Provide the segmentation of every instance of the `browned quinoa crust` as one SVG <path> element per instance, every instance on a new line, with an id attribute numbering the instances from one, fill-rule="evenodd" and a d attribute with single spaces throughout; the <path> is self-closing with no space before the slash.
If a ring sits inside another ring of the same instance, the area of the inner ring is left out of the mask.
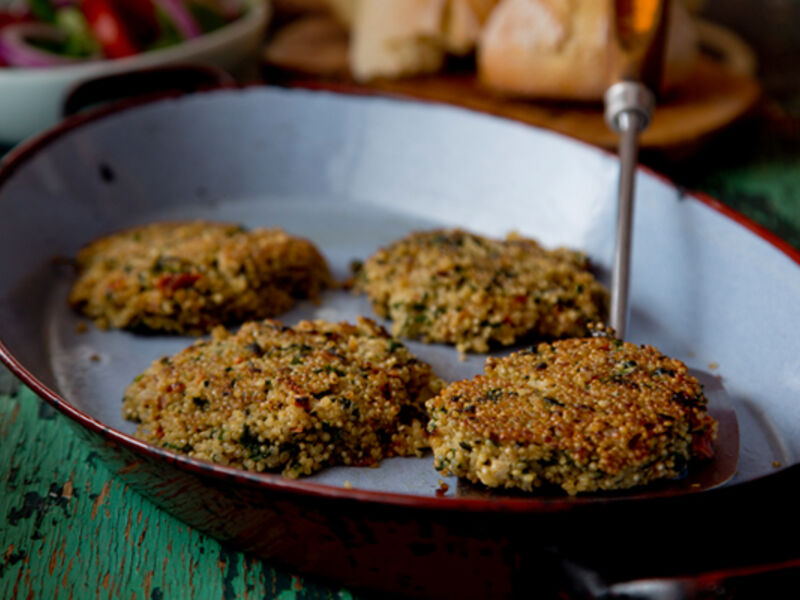
<path id="1" fill-rule="evenodd" d="M 392 331 L 394 335 L 426 341 L 454 344 L 460 352 L 487 352 L 490 343 L 511 344 L 521 337 L 534 334 L 544 338 L 584 335 L 588 323 L 604 319 L 607 303 L 607 290 L 591 275 L 585 254 L 567 249 L 545 250 L 536 241 L 513 234 L 502 240 L 494 240 L 459 229 L 415 232 L 377 252 L 366 261 L 355 280 L 356 289 L 366 292 L 376 313 L 393 321 Z"/>
<path id="2" fill-rule="evenodd" d="M 155 223 L 122 231 L 97 240 L 84 247 L 77 256 L 78 277 L 69 296 L 69 303 L 76 310 L 92 318 L 99 327 L 154 330 L 195 335 L 205 333 L 215 326 L 274 316 L 289 309 L 298 298 L 317 298 L 321 291 L 333 283 L 324 258 L 309 241 L 291 236 L 279 229 L 255 229 L 249 232 L 235 224 L 195 221 Z"/>
<path id="3" fill-rule="evenodd" d="M 439 391 L 443 385 L 427 364 L 421 362 L 373 321 L 361 318 L 357 324 L 304 321 L 291 328 L 274 321 L 245 323 L 236 334 L 219 327 L 213 331 L 211 340 L 201 340 L 176 355 L 157 360 L 124 391 L 123 416 L 139 422 L 137 438 L 202 459 L 255 471 L 280 470 L 287 478 L 308 475 L 327 465 L 375 465 L 384 457 L 418 455 L 427 447 L 424 402 Z"/>
<path id="4" fill-rule="evenodd" d="M 718 424 L 707 412 L 707 400 L 700 385 L 682 362 L 664 356 L 654 347 L 623 342 L 609 336 L 563 340 L 486 361 L 485 374 L 451 384 L 436 397 L 428 401 L 430 442 L 434 452 L 436 469 L 493 487 L 519 488 L 529 491 L 545 483 L 557 484 L 572 495 L 581 492 L 629 488 L 660 479 L 679 477 L 691 458 L 710 458 Z"/>

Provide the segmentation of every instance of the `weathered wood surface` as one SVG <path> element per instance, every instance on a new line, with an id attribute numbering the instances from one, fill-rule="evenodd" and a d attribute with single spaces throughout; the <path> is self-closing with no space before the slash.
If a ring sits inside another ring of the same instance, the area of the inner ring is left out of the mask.
<path id="1" fill-rule="evenodd" d="M 75 434 L 62 416 L 23 386 L 19 386 L 0 365 L 0 599 L 95 599 L 160 600 L 192 598 L 231 599 L 303 599 L 348 600 L 354 597 L 345 590 L 322 588 L 226 547 L 164 513 L 109 472 L 97 458 L 90 445 Z"/>

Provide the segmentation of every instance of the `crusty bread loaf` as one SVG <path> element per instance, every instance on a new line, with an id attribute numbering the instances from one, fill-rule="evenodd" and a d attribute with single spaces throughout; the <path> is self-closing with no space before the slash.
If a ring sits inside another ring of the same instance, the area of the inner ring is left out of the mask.
<path id="1" fill-rule="evenodd" d="M 466 54 L 474 49 L 485 21 L 498 0 L 328 0 L 331 7 L 341 20 L 351 22 L 350 66 L 354 77 L 362 81 L 378 77 L 397 77 L 437 71 L 442 65 L 446 54 Z"/>
<path id="2" fill-rule="evenodd" d="M 501 0 L 489 17 L 478 43 L 478 70 L 481 81 L 489 88 L 507 94 L 538 98 L 599 100 L 609 84 L 606 69 L 607 52 L 611 37 L 611 2 L 602 0 Z M 664 83 L 665 89 L 679 84 L 688 75 L 697 56 L 697 39 L 692 20 L 681 3 L 672 1 L 667 43 Z"/>
<path id="3" fill-rule="evenodd" d="M 358 80 L 366 80 L 376 77 L 397 77 L 411 74 L 437 71 L 441 67 L 444 57 L 444 51 L 440 41 L 442 21 L 446 0 L 359 0 L 351 34 L 350 63 L 352 74 Z"/>

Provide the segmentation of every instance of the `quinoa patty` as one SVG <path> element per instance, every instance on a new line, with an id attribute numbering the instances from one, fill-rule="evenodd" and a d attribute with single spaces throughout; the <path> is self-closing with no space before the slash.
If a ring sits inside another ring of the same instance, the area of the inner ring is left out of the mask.
<path id="1" fill-rule="evenodd" d="M 653 346 L 639 346 L 615 339 L 609 330 L 598 330 L 598 337 L 563 340 L 514 353 L 504 358 L 487 358 L 484 375 L 451 384 L 428 403 L 430 442 L 434 452 L 436 469 L 493 487 L 519 488 L 529 491 L 545 483 L 557 484 L 570 494 L 603 490 L 622 489 L 682 475 L 690 458 L 710 458 L 718 424 L 706 413 L 707 401 L 701 386 L 682 362 L 664 356 Z"/>
<path id="2" fill-rule="evenodd" d="M 256 471 L 280 470 L 287 478 L 310 474 L 327 465 L 376 465 L 383 457 L 418 455 L 427 447 L 424 402 L 441 390 L 441 383 L 428 365 L 417 360 L 404 346 L 371 320 L 360 318 L 357 324 L 304 321 L 291 328 L 272 320 L 245 323 L 235 335 L 220 327 L 214 330 L 210 340 L 200 340 L 175 356 L 158 359 L 124 391 L 123 415 L 140 423 L 136 436 L 157 445 L 184 452 L 193 457 Z"/>
<path id="3" fill-rule="evenodd" d="M 494 240 L 458 229 L 415 232 L 377 252 L 366 261 L 356 279 L 355 288 L 366 292 L 376 313 L 393 321 L 392 331 L 394 335 L 426 341 L 454 344 L 460 352 L 487 352 L 492 341 L 507 346 L 529 333 L 544 337 L 585 335 L 587 323 L 603 319 L 607 303 L 607 291 L 589 272 L 587 257 L 582 253 L 565 249 L 545 250 L 536 241 L 513 234 L 502 240 Z"/>
<path id="4" fill-rule="evenodd" d="M 155 223 L 127 230 L 96 240 L 81 250 L 77 257 L 78 277 L 69 296 L 69 303 L 75 309 L 91 318 L 101 327 L 154 330 L 199 335 L 220 324 L 228 324 L 274 316 L 289 309 L 297 298 L 317 298 L 321 290 L 333 283 L 325 260 L 309 241 L 291 236 L 279 229 L 256 229 L 249 232 L 234 224 L 195 221 L 191 222 Z"/>

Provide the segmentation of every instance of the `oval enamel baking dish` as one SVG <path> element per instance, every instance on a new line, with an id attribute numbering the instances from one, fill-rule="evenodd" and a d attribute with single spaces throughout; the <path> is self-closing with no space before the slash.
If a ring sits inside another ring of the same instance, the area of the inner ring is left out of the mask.
<path id="1" fill-rule="evenodd" d="M 513 230 L 539 239 L 545 246 L 566 245 L 585 250 L 606 280 L 613 249 L 617 161 L 612 155 L 538 129 L 452 107 L 314 91 L 250 87 L 126 102 L 72 118 L 3 158 L 0 187 L 0 357 L 26 384 L 63 413 L 117 474 L 158 505 L 193 526 L 274 562 L 348 586 L 421 596 L 484 597 L 561 589 L 577 568 L 611 581 L 742 567 L 792 558 L 796 522 L 791 490 L 797 481 L 800 444 L 800 334 L 796 308 L 800 290 L 799 253 L 711 199 L 686 194 L 652 172 L 638 172 L 629 340 L 649 344 L 687 363 L 703 380 L 713 406 L 734 412 L 739 428 L 738 470 L 727 484 L 703 491 L 678 484 L 608 495 L 571 497 L 480 493 L 434 472 L 431 457 L 387 460 L 378 468 L 331 468 L 309 478 L 293 480 L 213 465 L 138 441 L 121 413 L 122 388 L 154 359 L 181 350 L 191 339 L 79 328 L 82 319 L 67 308 L 66 295 L 74 275 L 68 261 L 85 242 L 110 231 L 155 220 L 201 218 L 237 221 L 250 227 L 273 224 L 313 240 L 327 257 L 337 278 L 347 277 L 349 262 L 414 229 L 455 225 L 497 237 Z M 321 304 L 302 303 L 280 318 L 287 323 L 310 317 L 337 320 L 373 315 L 367 300 L 344 290 L 327 291 Z M 409 347 L 448 381 L 480 372 L 483 355 L 461 362 L 452 348 L 410 342 Z"/>

